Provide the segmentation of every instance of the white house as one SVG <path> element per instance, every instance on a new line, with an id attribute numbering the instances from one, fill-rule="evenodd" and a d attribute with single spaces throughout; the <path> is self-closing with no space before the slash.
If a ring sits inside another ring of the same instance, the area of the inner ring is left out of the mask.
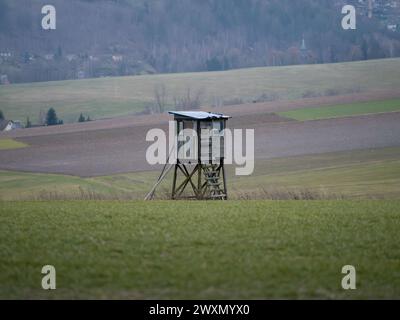
<path id="1" fill-rule="evenodd" d="M 121 55 L 114 55 L 113 54 L 112 59 L 114 62 L 119 62 L 123 61 L 123 56 Z"/>
<path id="2" fill-rule="evenodd" d="M 17 129 L 22 128 L 22 125 L 20 121 L 4 120 L 0 120 L 0 133 L 1 131 L 5 132 Z"/>

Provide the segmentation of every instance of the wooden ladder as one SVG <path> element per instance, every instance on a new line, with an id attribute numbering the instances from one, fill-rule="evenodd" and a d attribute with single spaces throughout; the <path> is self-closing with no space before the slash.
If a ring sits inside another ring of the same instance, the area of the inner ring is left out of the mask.
<path id="1" fill-rule="evenodd" d="M 209 166 L 205 166 L 203 171 L 207 184 L 207 188 L 210 192 L 209 195 L 212 200 L 226 200 L 226 195 L 221 187 L 222 182 L 220 180 L 220 173 L 217 169 L 218 165 L 213 165 Z"/>

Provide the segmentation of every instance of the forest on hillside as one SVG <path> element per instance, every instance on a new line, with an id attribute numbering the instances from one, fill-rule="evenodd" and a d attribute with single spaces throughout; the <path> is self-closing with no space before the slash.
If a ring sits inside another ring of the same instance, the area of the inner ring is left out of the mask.
<path id="1" fill-rule="evenodd" d="M 0 71 L 3 83 L 12 83 L 157 73 L 212 71 L 259 66 L 276 66 L 306 63 L 328 63 L 400 56 L 400 33 L 388 30 L 386 25 L 377 17 L 369 18 L 361 12 L 357 14 L 357 30 L 343 30 L 341 26 L 342 6 L 353 1 L 310 0 L 109 0 L 0 0 Z M 41 8 L 47 4 L 52 4 L 57 10 L 57 30 L 43 30 L 41 26 L 42 15 Z"/>

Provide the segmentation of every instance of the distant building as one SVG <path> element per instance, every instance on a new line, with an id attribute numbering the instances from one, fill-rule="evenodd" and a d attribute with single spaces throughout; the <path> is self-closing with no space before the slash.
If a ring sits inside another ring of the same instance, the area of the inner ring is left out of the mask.
<path id="1" fill-rule="evenodd" d="M 83 71 L 78 71 L 77 76 L 78 79 L 85 79 L 85 72 Z"/>
<path id="2" fill-rule="evenodd" d="M 366 16 L 370 18 L 375 17 L 388 27 L 389 30 L 396 31 L 398 30 L 393 30 L 393 28 L 389 29 L 389 27 L 399 23 L 400 17 L 400 0 L 348 0 L 350 3 L 355 5 L 357 9 L 357 13 L 361 15 Z"/>
<path id="3" fill-rule="evenodd" d="M 0 120 L 0 132 L 5 131 L 3 132 L 7 131 L 11 131 L 12 129 L 12 121 L 8 120 Z"/>
<path id="4" fill-rule="evenodd" d="M 79 57 L 75 54 L 67 54 L 66 57 L 66 59 L 70 62 L 77 59 Z"/>
<path id="5" fill-rule="evenodd" d="M 13 55 L 9 52 L 0 52 L 0 57 L 3 58 L 9 58 Z"/>
<path id="6" fill-rule="evenodd" d="M 21 122 L 22 121 L 16 120 L 12 121 L 13 123 L 12 127 L 13 131 L 15 129 L 19 129 L 23 128 L 23 126 Z"/>
<path id="7" fill-rule="evenodd" d="M 6 62 L 10 60 L 12 56 L 13 55 L 9 52 L 0 52 L 0 63 Z"/>
<path id="8" fill-rule="evenodd" d="M 0 120 L 0 133 L 1 131 L 5 132 L 13 130 L 22 128 L 22 125 L 20 121 L 4 120 Z"/>
<path id="9" fill-rule="evenodd" d="M 300 48 L 301 63 L 307 63 L 307 56 L 308 52 L 304 36 L 303 35 L 302 42 Z"/>
<path id="10" fill-rule="evenodd" d="M 44 58 L 49 61 L 52 60 L 54 60 L 54 54 L 47 54 L 43 56 L 45 57 Z"/>
<path id="11" fill-rule="evenodd" d="M 113 55 L 112 58 L 113 61 L 116 62 L 121 62 L 123 60 L 123 56 L 121 55 Z"/>
<path id="12" fill-rule="evenodd" d="M 6 85 L 10 84 L 8 77 L 6 74 L 2 74 L 1 76 L 0 74 L 0 84 L 2 85 Z"/>

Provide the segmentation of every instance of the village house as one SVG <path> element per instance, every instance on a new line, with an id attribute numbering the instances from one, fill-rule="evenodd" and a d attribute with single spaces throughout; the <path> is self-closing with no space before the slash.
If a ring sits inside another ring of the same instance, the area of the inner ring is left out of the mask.
<path id="1" fill-rule="evenodd" d="M 6 62 L 10 60 L 12 56 L 13 55 L 9 52 L 0 52 L 0 63 Z"/>
<path id="2" fill-rule="evenodd" d="M 85 72 L 81 70 L 77 72 L 77 78 L 80 79 L 85 79 L 86 75 L 85 77 Z"/>
<path id="3" fill-rule="evenodd" d="M 78 56 L 75 54 L 67 54 L 66 57 L 66 59 L 70 62 L 78 59 Z"/>
<path id="4" fill-rule="evenodd" d="M 123 56 L 121 55 L 113 55 L 112 58 L 113 61 L 116 62 L 121 62 L 123 60 Z"/>
<path id="5" fill-rule="evenodd" d="M 44 54 L 44 59 L 50 61 L 50 60 L 54 60 L 54 54 L 46 54 L 45 56 Z"/>
<path id="6" fill-rule="evenodd" d="M 0 85 L 6 85 L 10 84 L 10 82 L 8 78 L 8 75 L 7 74 L 3 74 L 1 75 L 0 76 Z"/>
<path id="7" fill-rule="evenodd" d="M 11 131 L 13 130 L 22 128 L 22 125 L 20 121 L 16 120 L 17 121 L 9 120 L 0 120 L 0 132 L 4 132 Z"/>

